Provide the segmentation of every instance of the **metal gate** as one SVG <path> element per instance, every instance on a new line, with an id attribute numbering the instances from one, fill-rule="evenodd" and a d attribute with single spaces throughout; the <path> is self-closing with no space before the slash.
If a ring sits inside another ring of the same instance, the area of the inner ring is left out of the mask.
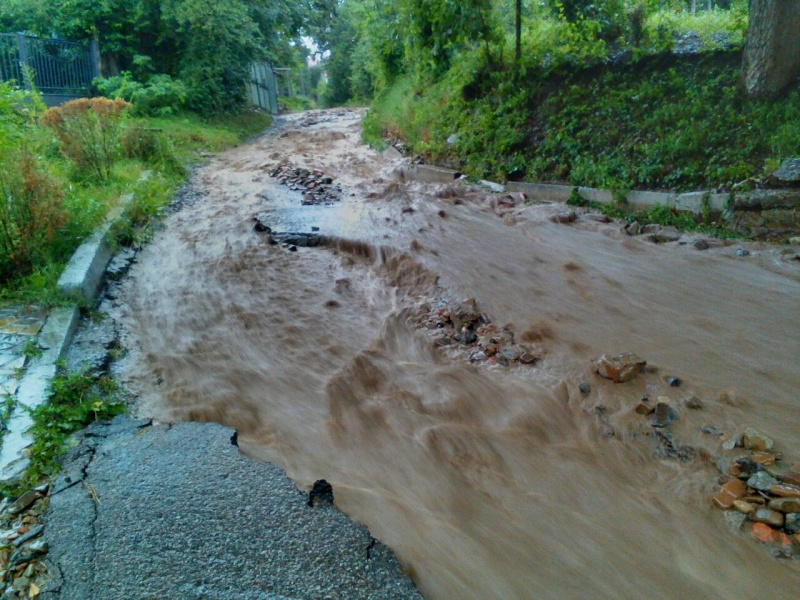
<path id="1" fill-rule="evenodd" d="M 0 34 L 0 81 L 15 81 L 19 86 L 30 87 L 32 82 L 42 93 L 47 104 L 52 106 L 74 98 L 87 96 L 91 88 L 92 80 L 100 74 L 100 61 L 98 42 L 87 44 L 54 39 L 47 39 L 19 34 Z M 27 81 L 25 67 L 30 68 L 34 82 Z"/>
<path id="2" fill-rule="evenodd" d="M 277 79 L 274 71 L 270 65 L 266 63 L 254 63 L 251 67 L 251 79 L 248 85 L 248 92 L 251 103 L 256 106 L 269 110 L 273 115 L 277 115 L 279 111 L 278 106 Z"/>

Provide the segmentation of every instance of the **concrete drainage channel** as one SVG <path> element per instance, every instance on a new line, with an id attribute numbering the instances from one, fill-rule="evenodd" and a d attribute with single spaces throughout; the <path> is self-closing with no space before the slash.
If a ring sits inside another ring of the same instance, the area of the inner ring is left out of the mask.
<path id="1" fill-rule="evenodd" d="M 40 356 L 31 360 L 19 384 L 16 402 L 9 419 L 0 454 L 0 482 L 14 482 L 23 474 L 30 464 L 26 451 L 34 441 L 29 433 L 32 422 L 30 412 L 45 403 L 50 382 L 56 374 L 58 364 L 65 356 L 80 320 L 80 311 L 77 303 L 94 300 L 100 290 L 105 271 L 113 255 L 110 237 L 111 227 L 132 200 L 134 195 L 122 196 L 119 206 L 109 214 L 106 220 L 74 253 L 58 282 L 58 291 L 65 297 L 73 299 L 76 303 L 72 306 L 57 308 L 52 311 L 39 335 L 38 342 L 43 351 Z"/>

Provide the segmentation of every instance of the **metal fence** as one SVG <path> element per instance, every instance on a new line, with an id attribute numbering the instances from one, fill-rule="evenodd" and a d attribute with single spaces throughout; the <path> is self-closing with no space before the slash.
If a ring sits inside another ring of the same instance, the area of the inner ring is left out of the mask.
<path id="1" fill-rule="evenodd" d="M 277 115 L 279 110 L 278 103 L 278 86 L 275 72 L 271 66 L 266 63 L 254 63 L 251 67 L 251 79 L 248 85 L 248 90 L 251 103 L 256 106 L 269 110 L 272 114 Z"/>
<path id="2" fill-rule="evenodd" d="M 99 66 L 100 62 L 99 49 L 97 42 L 86 44 L 53 39 L 46 39 L 20 34 L 0 34 L 0 81 L 15 81 L 19 86 L 30 87 L 31 83 L 35 84 L 45 97 L 45 101 L 83 97 L 89 92 L 92 80 L 100 74 Z M 33 82 L 26 80 L 26 66 L 33 78 Z"/>

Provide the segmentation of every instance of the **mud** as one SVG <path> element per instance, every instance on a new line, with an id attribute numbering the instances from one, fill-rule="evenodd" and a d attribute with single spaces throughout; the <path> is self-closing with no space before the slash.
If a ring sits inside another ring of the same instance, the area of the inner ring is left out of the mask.
<path id="1" fill-rule="evenodd" d="M 581 212 L 572 223 L 552 222 L 563 207 L 517 203 L 500 210 L 492 194 L 464 185 L 436 186 L 396 181 L 394 166 L 359 142 L 359 112 L 289 116 L 256 142 L 215 157 L 195 174 L 186 195 L 197 200 L 172 215 L 132 268 L 112 311 L 124 329 L 126 383 L 139 394 L 138 416 L 163 420 L 215 421 L 236 428 L 242 451 L 278 465 L 305 490 L 322 478 L 333 486 L 336 504 L 397 553 L 427 598 L 639 598 L 779 596 L 800 587 L 800 561 L 780 561 L 746 534 L 733 533 L 708 499 L 718 490 L 718 463 L 729 459 L 721 444 L 748 425 L 769 434 L 787 460 L 800 461 L 800 263 L 778 248 L 753 245 L 745 258 L 721 242 L 700 253 L 689 243 L 652 244 Z M 443 300 L 454 306 L 471 297 L 501 330 L 507 325 L 538 359 L 534 365 L 516 368 L 466 360 L 470 349 L 440 347 L 420 316 Z M 302 206 L 302 196 L 267 175 L 282 162 L 335 175 L 343 199 L 335 204 Z M 595 374 L 594 359 L 630 351 L 648 361 L 646 370 L 629 383 L 616 384 Z M 254 229 L 253 217 L 276 232 L 317 233 L 326 243 L 291 251 Z M 658 431 L 636 408 L 644 396 L 668 402 L 677 419 Z M 722 436 L 703 434 L 707 425 L 720 429 Z"/>

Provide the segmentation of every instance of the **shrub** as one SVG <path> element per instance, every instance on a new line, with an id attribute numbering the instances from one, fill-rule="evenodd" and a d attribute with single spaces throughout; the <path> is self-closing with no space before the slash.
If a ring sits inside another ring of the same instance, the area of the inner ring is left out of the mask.
<path id="1" fill-rule="evenodd" d="M 0 164 L 0 239 L 0 280 L 4 281 L 29 274 L 35 266 L 42 264 L 49 258 L 51 244 L 59 229 L 67 223 L 68 216 L 63 204 L 63 194 L 58 183 L 44 171 L 33 156 L 25 151 L 12 157 L 6 157 Z"/>
<path id="2" fill-rule="evenodd" d="M 185 174 L 185 169 L 175 155 L 171 142 L 159 130 L 143 127 L 130 127 L 122 134 L 121 141 L 123 153 L 126 158 L 137 159 L 170 172 L 178 174 Z"/>
<path id="3" fill-rule="evenodd" d="M 62 152 L 73 161 L 79 170 L 98 177 L 103 181 L 108 181 L 113 163 L 118 158 L 125 111 L 132 105 L 121 99 L 94 98 L 73 100 L 61 107 L 49 109 L 41 116 L 41 123 L 52 129 L 60 142 Z"/>
<path id="4" fill-rule="evenodd" d="M 93 83 L 99 92 L 106 97 L 116 99 L 120 98 L 132 104 L 134 115 L 143 116 L 168 116 L 176 113 L 185 107 L 187 92 L 185 84 L 179 79 L 175 79 L 165 74 L 153 75 L 144 83 L 134 80 L 130 72 L 125 71 L 119 76 L 108 78 L 96 78 Z"/>

